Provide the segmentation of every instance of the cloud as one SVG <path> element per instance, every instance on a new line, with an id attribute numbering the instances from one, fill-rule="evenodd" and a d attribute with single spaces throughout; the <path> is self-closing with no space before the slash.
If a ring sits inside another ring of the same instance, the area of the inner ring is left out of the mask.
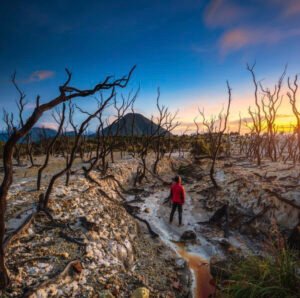
<path id="1" fill-rule="evenodd" d="M 285 6 L 283 11 L 283 15 L 286 17 L 288 17 L 298 15 L 300 14 L 300 4 L 299 0 L 295 0 L 291 1 L 287 1 L 284 5 Z"/>
<path id="2" fill-rule="evenodd" d="M 250 30 L 239 28 L 238 28 L 228 31 L 222 36 L 220 42 L 221 50 L 224 54 L 224 52 L 228 52 L 232 50 L 237 50 L 246 46 L 257 42 L 257 38 L 256 33 Z"/>
<path id="3" fill-rule="evenodd" d="M 26 81 L 29 82 L 33 82 L 42 81 L 50 78 L 54 76 L 55 74 L 55 72 L 48 70 L 38 70 L 40 71 L 35 71 L 32 73 L 31 73 L 29 77 Z"/>
<path id="4" fill-rule="evenodd" d="M 259 4 L 244 3 L 241 1 L 239 2 L 235 0 L 210 0 L 209 3 L 204 11 L 204 23 L 209 27 L 215 28 L 218 27 L 225 28 L 234 25 L 240 24 L 244 24 L 248 21 L 254 21 L 253 17 L 258 14 L 262 14 L 262 11 L 266 11 L 271 12 L 276 14 L 273 17 L 273 21 L 279 20 L 283 17 L 284 18 L 288 18 L 300 15 L 300 0 L 266 0 Z"/>
<path id="5" fill-rule="evenodd" d="M 276 6 L 280 8 L 280 15 L 285 18 L 298 15 L 300 14 L 300 4 L 299 0 L 284 0 L 286 1 L 278 0 L 268 0 L 269 5 L 274 6 Z"/>
<path id="6" fill-rule="evenodd" d="M 212 27 L 225 27 L 243 18 L 248 12 L 243 8 L 235 4 L 231 1 L 225 0 L 211 0 L 204 12 L 204 21 L 207 26 Z"/>
<path id="7" fill-rule="evenodd" d="M 43 121 L 37 125 L 37 127 L 44 128 L 46 128 L 56 130 L 58 129 L 58 124 L 54 122 L 51 122 Z"/>
<path id="8" fill-rule="evenodd" d="M 236 51 L 246 47 L 261 44 L 274 44 L 288 38 L 295 37 L 300 35 L 300 29 L 294 29 L 282 30 L 270 28 L 249 28 L 237 27 L 239 28 L 232 29 L 224 33 L 220 40 L 220 47 L 222 54 L 226 54 L 229 52 Z"/>
<path id="9" fill-rule="evenodd" d="M 300 16 L 300 0 L 266 0 L 260 3 L 252 3 L 233 0 L 210 0 L 204 11 L 203 19 L 205 24 L 209 27 L 224 30 L 219 41 L 220 52 L 224 55 L 228 53 L 256 45 L 268 45 L 278 43 L 286 39 L 300 35 L 300 27 L 295 25 L 295 18 L 292 22 L 292 17 Z M 272 21 L 272 25 L 265 25 L 268 21 Z M 199 53 L 203 49 L 199 47 Z M 198 52 L 196 47 L 193 51 Z"/>

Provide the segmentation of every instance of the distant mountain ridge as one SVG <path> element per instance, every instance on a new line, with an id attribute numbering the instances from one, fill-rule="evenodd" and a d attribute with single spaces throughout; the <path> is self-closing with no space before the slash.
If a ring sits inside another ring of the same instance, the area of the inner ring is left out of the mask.
<path id="1" fill-rule="evenodd" d="M 57 131 L 53 129 L 47 128 L 33 127 L 30 132 L 31 137 L 33 142 L 39 142 L 42 138 L 44 136 L 47 138 L 52 138 L 56 135 Z M 3 132 L 3 130 L 0 134 L 0 141 L 6 142 L 8 138 L 8 136 L 7 132 Z"/>
<path id="2" fill-rule="evenodd" d="M 103 130 L 104 135 L 116 135 L 118 129 L 118 136 L 129 136 L 133 134 L 135 136 L 140 136 L 149 135 L 156 132 L 162 135 L 167 135 L 171 134 L 163 128 L 159 129 L 157 124 L 152 121 L 141 114 L 137 113 L 128 113 L 117 121 L 117 122 L 110 125 Z M 31 137 L 33 142 L 38 142 L 44 137 L 48 138 L 52 138 L 56 135 L 57 131 L 54 129 L 49 128 L 33 127 L 30 132 Z M 0 134 L 0 141 L 6 142 L 8 138 L 8 134 L 3 130 Z M 74 132 L 71 131 L 66 133 L 69 136 L 73 136 Z M 96 133 L 92 133 L 88 135 L 91 137 L 95 137 Z"/>

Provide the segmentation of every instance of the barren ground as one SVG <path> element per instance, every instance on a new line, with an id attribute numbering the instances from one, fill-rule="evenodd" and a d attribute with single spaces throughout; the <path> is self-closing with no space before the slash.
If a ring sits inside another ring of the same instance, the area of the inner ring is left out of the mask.
<path id="1" fill-rule="evenodd" d="M 186 243 L 184 250 L 208 261 L 224 259 L 233 254 L 264 254 L 266 246 L 275 234 L 277 226 L 288 236 L 291 230 L 298 224 L 300 204 L 299 167 L 286 164 L 265 162 L 261 167 L 239 158 L 218 161 L 216 177 L 222 189 L 217 191 L 212 189 L 208 174 L 209 160 L 205 159 L 196 164 L 188 158 L 173 157 L 171 161 L 167 159 L 160 162 L 160 178 L 169 183 L 176 172 L 182 175 L 187 195 L 187 200 L 184 209 L 184 226 L 178 227 L 176 214 L 172 226 L 168 222 L 170 207 L 162 202 L 168 193 L 168 187 L 149 173 L 148 180 L 137 188 L 132 188 L 132 178 L 138 163 L 135 159 L 127 158 L 110 165 L 109 171 L 124 187 L 126 191 L 122 196 L 136 208 L 135 212 L 138 216 L 147 220 L 159 237 L 155 239 L 151 238 L 145 225 L 128 214 L 122 205 L 122 199 L 115 190 L 121 191 L 112 179 L 103 179 L 96 171 L 92 175 L 101 186 L 88 182 L 82 175 L 80 162 L 75 165 L 70 185 L 65 188 L 63 179 L 58 183 L 52 196 L 50 207 L 56 221 L 65 225 L 57 226 L 44 215 L 37 215 L 32 226 L 20 237 L 11 244 L 8 250 L 8 267 L 12 274 L 12 285 L 3 297 L 19 297 L 30 293 L 32 297 L 113 297 L 128 297 L 138 287 L 145 286 L 151 291 L 151 297 L 188 297 L 191 293 L 191 278 L 186 264 L 180 262 L 181 252 L 177 244 L 183 232 L 190 230 L 196 232 L 196 241 Z M 23 167 L 15 169 L 15 179 L 9 195 L 7 215 L 8 220 L 7 233 L 12 232 L 31 211 L 39 195 L 35 190 L 36 168 Z M 216 212 L 228 204 L 228 237 L 224 237 L 225 217 L 208 222 Z M 72 260 L 79 260 L 82 268 L 64 276 L 58 274 Z M 43 183 L 62 165 L 63 159 L 56 158 L 52 160 Z M 206 287 L 198 281 L 193 286 Z M 109 196 L 103 195 L 102 190 Z"/>

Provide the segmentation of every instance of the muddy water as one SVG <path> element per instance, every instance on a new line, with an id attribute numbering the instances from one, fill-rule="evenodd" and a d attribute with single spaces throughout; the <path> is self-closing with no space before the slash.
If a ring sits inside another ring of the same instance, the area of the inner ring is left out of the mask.
<path id="1" fill-rule="evenodd" d="M 170 211 L 167 206 L 163 205 L 161 198 L 165 198 L 167 196 L 167 192 L 163 191 L 147 198 L 142 206 L 137 203 L 142 209 L 148 208 L 151 212 L 147 213 L 143 212 L 143 218 L 149 222 L 160 236 L 163 242 L 168 246 L 175 250 L 180 257 L 186 261 L 190 269 L 193 273 L 194 278 L 193 289 L 194 293 L 193 298 L 206 298 L 215 292 L 215 288 L 211 285 L 212 281 L 207 260 L 210 256 L 215 254 L 216 248 L 209 243 L 203 238 L 198 237 L 201 242 L 201 246 L 197 245 L 195 246 L 185 247 L 183 243 L 178 243 L 178 240 L 182 234 L 187 228 L 187 224 L 181 227 L 175 227 L 175 224 L 169 224 L 168 217 Z M 200 213 L 194 212 L 194 207 L 190 197 L 187 193 L 186 199 L 187 203 L 184 212 L 184 216 L 185 222 L 189 224 L 189 228 L 197 227 L 197 222 L 204 220 L 199 214 Z M 134 198 L 132 197 L 128 197 L 128 202 Z M 194 252 L 189 252 L 190 249 Z"/>
<path id="2" fill-rule="evenodd" d="M 186 261 L 189 267 L 194 273 L 195 280 L 194 297 L 197 298 L 207 298 L 215 292 L 215 288 L 213 285 L 213 280 L 209 270 L 209 266 L 208 262 L 197 255 L 193 254 L 187 252 L 183 243 L 177 243 L 178 252 L 182 258 Z"/>

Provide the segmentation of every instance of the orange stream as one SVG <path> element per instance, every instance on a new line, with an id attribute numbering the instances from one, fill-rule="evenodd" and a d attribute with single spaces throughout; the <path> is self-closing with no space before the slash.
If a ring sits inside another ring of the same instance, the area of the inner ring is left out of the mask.
<path id="1" fill-rule="evenodd" d="M 195 283 L 194 297 L 197 298 L 207 298 L 211 295 L 215 293 L 215 288 L 211 283 L 213 279 L 210 273 L 209 266 L 208 262 L 200 257 L 196 255 L 188 253 L 185 249 L 184 244 L 180 243 L 177 244 L 178 248 L 178 252 L 181 256 L 188 264 L 189 268 L 192 269 L 195 275 Z"/>

